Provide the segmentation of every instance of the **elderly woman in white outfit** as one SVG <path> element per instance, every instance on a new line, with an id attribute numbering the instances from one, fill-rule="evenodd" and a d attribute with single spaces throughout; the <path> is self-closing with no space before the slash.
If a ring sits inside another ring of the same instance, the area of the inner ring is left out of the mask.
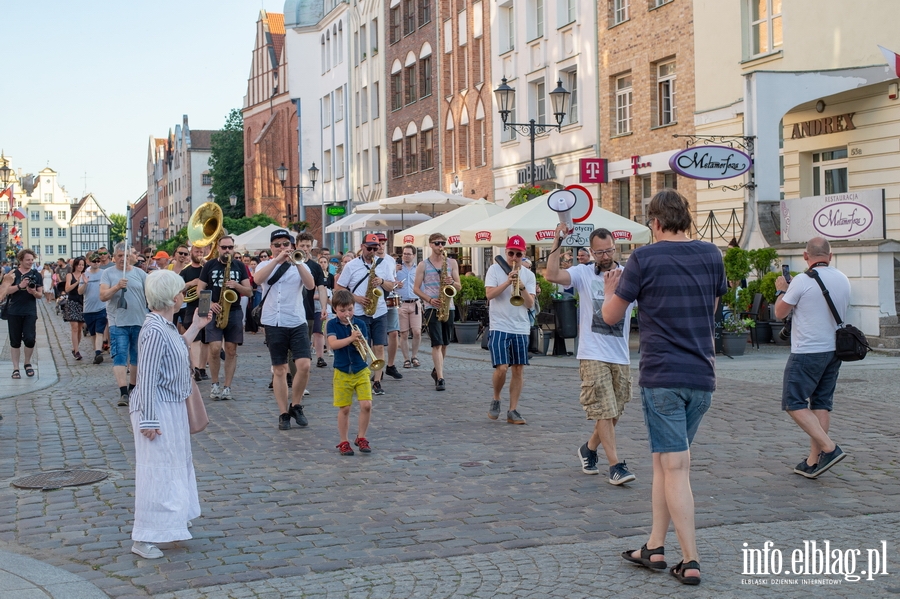
<path id="1" fill-rule="evenodd" d="M 191 392 L 191 373 L 188 345 L 211 319 L 195 317 L 189 330 L 180 336 L 172 323 L 175 311 L 182 305 L 184 281 L 180 276 L 169 270 L 156 270 L 147 277 L 145 285 L 146 300 L 150 310 L 141 329 L 138 344 L 138 367 L 137 384 L 130 396 L 130 414 L 134 433 L 136 454 L 135 519 L 132 534 L 132 552 L 148 559 L 160 558 L 164 553 L 154 544 L 190 539 L 190 520 L 201 515 L 193 463 L 187 410 L 185 401 Z"/>

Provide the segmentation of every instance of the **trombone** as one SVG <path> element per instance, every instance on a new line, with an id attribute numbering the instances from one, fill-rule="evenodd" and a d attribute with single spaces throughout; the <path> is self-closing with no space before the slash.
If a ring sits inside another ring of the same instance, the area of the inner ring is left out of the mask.
<path id="1" fill-rule="evenodd" d="M 359 353 L 364 361 L 367 362 L 371 370 L 379 371 L 383 369 L 385 365 L 385 361 L 377 358 L 363 335 L 361 337 L 352 343 Z M 361 332 L 358 326 L 352 322 L 352 316 L 349 320 L 343 324 L 350 326 L 352 332 L 359 331 Z"/>

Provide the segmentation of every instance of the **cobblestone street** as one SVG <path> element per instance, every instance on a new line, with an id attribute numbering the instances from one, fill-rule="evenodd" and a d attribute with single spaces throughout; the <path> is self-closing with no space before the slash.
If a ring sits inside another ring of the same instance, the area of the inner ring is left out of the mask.
<path id="1" fill-rule="evenodd" d="M 682 588 L 671 576 L 636 569 L 617 557 L 622 550 L 640 547 L 649 531 L 651 467 L 639 398 L 631 402 L 617 428 L 619 452 L 638 480 L 621 488 L 607 484 L 605 476 L 583 476 L 574 453 L 591 431 L 578 402 L 579 383 L 575 359 L 540 357 L 528 368 L 520 411 L 529 424 L 519 427 L 487 419 L 491 370 L 488 354 L 476 347 L 452 346 L 446 372 L 447 392 L 434 392 L 428 351 L 420 355 L 422 368 L 403 370 L 403 381 L 385 380 L 386 395 L 374 398 L 370 454 L 343 458 L 337 453 L 336 411 L 330 397 L 331 368 L 314 368 L 305 404 L 310 427 L 279 432 L 263 335 L 246 335 L 234 384 L 235 402 L 207 402 L 211 425 L 193 440 L 202 514 L 191 529 L 194 540 L 164 546 L 165 558 L 149 562 L 129 552 L 133 502 L 133 440 L 126 408 L 117 408 L 111 363 L 75 362 L 69 353 L 68 324 L 44 312 L 48 343 L 37 351 L 39 370 L 50 370 L 52 350 L 60 380 L 53 386 L 0 400 L 0 549 L 32 557 L 81 576 L 112 597 L 436 597 L 663 597 Z M 719 360 L 719 387 L 693 447 L 693 473 L 703 584 L 689 596 L 880 596 L 900 590 L 897 571 L 900 527 L 896 498 L 900 493 L 900 405 L 896 386 L 897 358 L 877 356 L 842 368 L 831 434 L 851 456 L 817 481 L 793 475 L 792 468 L 808 450 L 806 437 L 780 410 L 781 375 L 787 348 L 748 349 L 747 357 Z M 772 539 L 790 564 L 790 551 L 812 539 L 863 551 L 887 542 L 887 576 L 817 588 L 742 584 L 742 543 L 757 548 Z M 109 478 L 97 484 L 42 493 L 11 488 L 14 478 L 61 468 L 90 468 L 109 472 Z M 667 542 L 669 565 L 678 562 L 679 549 L 673 532 Z"/>

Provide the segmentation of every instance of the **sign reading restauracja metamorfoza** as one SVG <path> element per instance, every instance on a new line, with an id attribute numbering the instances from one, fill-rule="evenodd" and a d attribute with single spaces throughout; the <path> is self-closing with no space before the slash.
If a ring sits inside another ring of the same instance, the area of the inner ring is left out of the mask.
<path id="1" fill-rule="evenodd" d="M 689 178 L 704 180 L 720 180 L 740 176 L 749 170 L 752 164 L 751 158 L 743 152 L 726 146 L 709 145 L 692 147 L 681 151 L 670 157 L 669 162 L 670 168 L 677 173 Z"/>
<path id="2" fill-rule="evenodd" d="M 837 194 L 786 200 L 781 200 L 781 242 L 804 242 L 813 237 L 819 236 L 829 239 L 884 239 L 886 235 L 884 214 L 885 210 L 884 189 L 873 189 Z"/>

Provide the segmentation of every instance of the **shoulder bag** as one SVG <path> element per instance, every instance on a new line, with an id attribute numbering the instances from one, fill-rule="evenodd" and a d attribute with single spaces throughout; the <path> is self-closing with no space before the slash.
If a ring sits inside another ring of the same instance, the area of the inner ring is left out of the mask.
<path id="1" fill-rule="evenodd" d="M 186 403 L 190 434 L 195 434 L 204 431 L 209 423 L 209 419 L 201 393 L 192 375 L 191 380 L 191 393 L 186 399 Z"/>
<path id="2" fill-rule="evenodd" d="M 836 309 L 828 291 L 815 269 L 811 268 L 805 273 L 817 282 L 838 326 L 836 333 L 835 354 L 838 359 L 846 362 L 863 360 L 871 349 L 863 332 L 851 324 L 844 324 Z"/>
<path id="3" fill-rule="evenodd" d="M 261 320 L 262 310 L 267 297 L 273 286 L 287 271 L 290 268 L 290 264 L 284 263 L 266 283 L 269 286 L 259 305 L 251 311 L 251 317 L 258 328 L 261 324 Z"/>

